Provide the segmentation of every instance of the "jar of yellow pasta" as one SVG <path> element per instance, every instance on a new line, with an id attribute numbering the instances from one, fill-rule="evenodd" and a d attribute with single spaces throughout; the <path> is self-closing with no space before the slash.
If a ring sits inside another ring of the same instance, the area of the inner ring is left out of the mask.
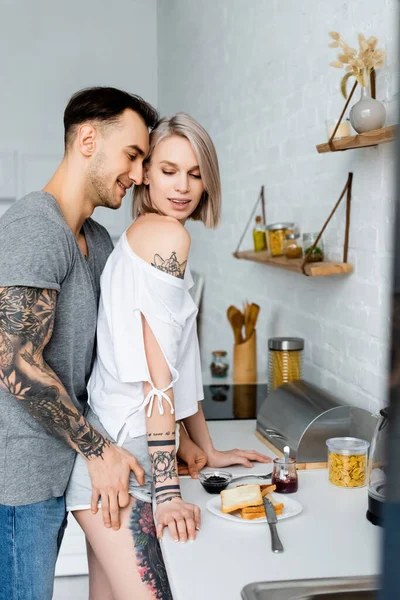
<path id="1" fill-rule="evenodd" d="M 268 391 L 269 393 L 282 385 L 302 378 L 302 355 L 304 347 L 304 341 L 302 338 L 288 337 L 275 337 L 268 340 L 269 355 L 268 362 Z"/>
<path id="2" fill-rule="evenodd" d="M 286 235 L 294 233 L 296 227 L 294 223 L 276 223 L 267 226 L 268 238 L 268 245 L 270 252 L 271 256 L 279 256 L 283 254 L 283 248 Z"/>
<path id="3" fill-rule="evenodd" d="M 328 467 L 329 481 L 334 485 L 345 488 L 357 488 L 362 487 L 366 484 L 367 474 L 367 466 L 369 442 L 361 439 L 350 437 L 340 437 L 336 438 L 331 438 L 326 441 L 328 449 Z"/>

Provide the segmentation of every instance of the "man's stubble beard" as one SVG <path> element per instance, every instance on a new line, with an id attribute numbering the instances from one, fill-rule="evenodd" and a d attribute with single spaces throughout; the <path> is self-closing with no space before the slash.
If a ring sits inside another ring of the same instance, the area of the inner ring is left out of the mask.
<path id="1" fill-rule="evenodd" d="M 120 208 L 121 202 L 118 203 L 114 196 L 113 190 L 108 187 L 108 183 L 112 181 L 113 177 L 105 170 L 106 157 L 103 152 L 99 152 L 91 166 L 88 173 L 88 184 L 91 190 L 88 190 L 89 194 L 93 199 L 97 205 L 115 210 Z"/>

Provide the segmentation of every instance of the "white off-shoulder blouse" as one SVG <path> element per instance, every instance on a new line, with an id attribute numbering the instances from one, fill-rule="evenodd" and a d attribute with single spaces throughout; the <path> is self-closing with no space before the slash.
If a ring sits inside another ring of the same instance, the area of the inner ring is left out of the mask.
<path id="1" fill-rule="evenodd" d="M 198 409 L 197 401 L 204 399 L 201 372 L 201 367 L 196 325 L 197 307 L 188 291 L 194 283 L 187 265 L 184 279 L 179 279 L 152 266 L 133 252 L 124 232 L 107 262 L 101 277 L 101 293 L 97 329 L 97 354 L 88 387 L 90 405 L 108 432 L 121 446 L 127 436 L 136 437 L 146 434 L 146 414 L 158 409 L 161 414 L 166 410 L 173 412 L 165 390 L 156 389 L 151 381 L 145 353 L 141 314 L 143 314 L 159 344 L 170 370 L 175 403 L 175 419 L 180 420 L 196 413 Z M 142 386 L 146 380 L 153 386 L 151 392 L 145 397 Z"/>

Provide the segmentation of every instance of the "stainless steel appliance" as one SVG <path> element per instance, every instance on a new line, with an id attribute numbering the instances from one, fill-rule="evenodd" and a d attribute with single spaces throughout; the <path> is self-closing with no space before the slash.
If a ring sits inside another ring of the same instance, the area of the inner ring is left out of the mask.
<path id="1" fill-rule="evenodd" d="M 337 578 L 330 578 L 286 581 L 264 582 L 250 584 L 243 588 L 241 594 L 243 600 L 373 600 L 378 597 L 377 592 L 378 582 L 376 578 L 372 577 L 341 577 Z"/>
<path id="2" fill-rule="evenodd" d="M 257 431 L 265 440 L 269 446 L 281 453 L 287 444 L 291 450 L 291 455 L 295 457 L 299 466 L 312 463 L 327 463 L 327 457 L 326 440 L 331 437 L 343 437 L 348 436 L 364 439 L 371 442 L 376 424 L 376 417 L 364 409 L 349 406 L 323 389 L 303 380 L 299 380 L 282 386 L 270 393 L 265 399 L 259 411 L 257 418 Z"/>
<path id="3" fill-rule="evenodd" d="M 386 452 L 388 421 L 388 408 L 380 410 L 380 416 L 374 434 L 371 445 L 370 453 L 369 470 L 368 501 L 368 506 L 367 517 L 373 524 L 382 526 L 382 516 L 383 506 L 386 496 Z"/>

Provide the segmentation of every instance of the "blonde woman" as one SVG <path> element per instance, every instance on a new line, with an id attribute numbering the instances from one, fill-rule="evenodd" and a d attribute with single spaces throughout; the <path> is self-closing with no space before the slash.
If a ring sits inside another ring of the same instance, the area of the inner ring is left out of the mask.
<path id="1" fill-rule="evenodd" d="M 235 450 L 222 452 L 214 448 L 201 407 L 203 395 L 196 325 L 197 308 L 189 293 L 192 281 L 188 264 L 190 236 L 184 226 L 188 219 L 201 220 L 207 228 L 215 228 L 220 220 L 221 196 L 218 162 L 214 146 L 206 131 L 188 115 L 181 113 L 169 119 L 162 119 L 151 133 L 149 154 L 144 165 L 143 185 L 135 187 L 133 195 L 133 223 L 122 236 L 107 263 L 102 276 L 97 336 L 98 352 L 89 386 L 91 412 L 88 417 L 99 429 L 103 428 L 121 446 L 133 454 L 146 471 L 146 486 L 139 486 L 132 474 L 130 490 L 131 501 L 129 506 L 121 511 L 121 527 L 117 532 L 104 527 L 95 496 L 90 510 L 91 491 L 85 462 L 78 458 L 67 492 L 67 505 L 86 534 L 90 575 L 90 598 L 94 600 L 163 599 L 172 598 L 158 541 L 167 527 L 174 541 L 194 540 L 200 525 L 200 509 L 181 498 L 176 459 L 176 421 L 181 420 L 194 443 L 203 450 L 209 467 L 225 467 L 233 464 L 252 465 L 251 461 L 269 462 L 268 458 L 256 452 Z M 152 499 L 155 507 L 153 520 Z"/>

